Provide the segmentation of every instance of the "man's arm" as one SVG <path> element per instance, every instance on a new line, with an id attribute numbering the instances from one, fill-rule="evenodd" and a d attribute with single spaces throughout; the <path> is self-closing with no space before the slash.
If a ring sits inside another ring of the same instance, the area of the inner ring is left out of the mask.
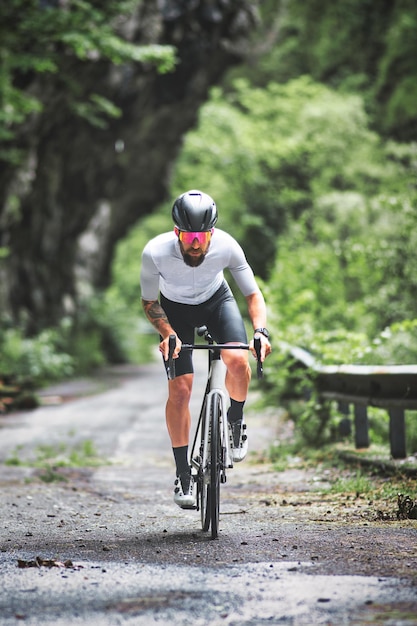
<path id="1" fill-rule="evenodd" d="M 254 329 L 266 327 L 266 306 L 265 301 L 261 292 L 259 291 L 253 293 L 246 297 L 248 309 L 249 316 L 251 320 Z"/>
<path id="2" fill-rule="evenodd" d="M 181 343 L 170 323 L 165 312 L 158 301 L 159 300 L 146 300 L 142 299 L 142 305 L 148 319 L 154 327 L 163 338 L 160 344 L 160 350 L 166 360 L 168 359 L 169 351 L 169 335 L 175 335 L 177 340 L 176 348 L 173 357 L 177 357 L 181 348 Z"/>
<path id="3" fill-rule="evenodd" d="M 146 300 L 142 299 L 142 305 L 146 315 L 148 319 L 155 328 L 163 338 L 167 338 L 170 334 L 174 334 L 174 331 L 169 323 L 168 319 L 165 312 L 158 301 L 159 300 Z"/>
<path id="4" fill-rule="evenodd" d="M 258 328 L 265 328 L 267 316 L 266 311 L 266 306 L 264 298 L 260 290 L 259 290 L 246 297 L 248 311 L 254 330 Z M 271 353 L 271 345 L 267 337 L 259 333 L 259 336 L 261 340 L 261 359 L 262 361 Z M 252 353 L 256 356 L 255 350 L 253 348 L 253 339 L 250 343 Z"/>

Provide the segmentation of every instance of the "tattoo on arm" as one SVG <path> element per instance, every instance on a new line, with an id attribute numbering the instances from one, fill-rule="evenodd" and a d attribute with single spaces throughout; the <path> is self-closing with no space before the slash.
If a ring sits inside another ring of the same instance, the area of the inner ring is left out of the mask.
<path id="1" fill-rule="evenodd" d="M 148 319 L 152 324 L 161 334 L 164 327 L 169 325 L 169 322 L 165 312 L 157 300 L 149 301 L 143 300 L 142 302 L 145 313 Z"/>

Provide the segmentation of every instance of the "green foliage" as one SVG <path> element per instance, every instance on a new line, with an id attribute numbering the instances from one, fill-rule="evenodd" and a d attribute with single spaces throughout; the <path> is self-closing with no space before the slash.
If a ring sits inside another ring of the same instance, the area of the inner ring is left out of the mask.
<path id="1" fill-rule="evenodd" d="M 298 436 L 307 445 L 321 445 L 339 439 L 338 426 L 341 418 L 333 406 L 322 406 L 316 399 L 310 373 L 294 368 L 294 361 L 279 345 L 283 342 L 306 348 L 323 364 L 350 363 L 416 363 L 414 321 L 417 317 L 415 296 L 417 271 L 415 257 L 417 223 L 415 181 L 416 147 L 412 144 L 383 143 L 372 130 L 362 100 L 356 95 L 342 95 L 303 76 L 284 85 L 270 83 L 264 88 L 254 88 L 246 81 L 238 80 L 225 92 L 214 88 L 209 102 L 201 109 L 198 127 L 187 135 L 172 181 L 172 197 L 187 188 L 200 187 L 211 193 L 217 202 L 220 214 L 219 225 L 241 241 L 256 272 L 267 279 L 262 285 L 268 304 L 270 327 L 275 348 L 265 365 L 266 379 L 262 384 L 266 402 L 288 406 L 297 427 Z M 152 233 L 138 230 L 130 241 L 120 247 L 121 270 L 115 275 L 119 298 L 135 302 L 137 273 L 132 282 L 126 270 Z M 165 207 L 155 217 L 153 234 L 171 228 L 169 212 Z M 380 441 L 385 437 L 386 420 L 373 419 L 370 434 Z"/>
<path id="2" fill-rule="evenodd" d="M 374 338 L 370 339 L 363 333 L 349 332 L 342 328 L 332 331 L 315 332 L 309 325 L 298 328 L 294 326 L 274 335 L 274 349 L 272 354 L 267 360 L 264 367 L 266 378 L 262 385 L 264 403 L 269 405 L 286 407 L 289 415 L 296 425 L 296 444 L 300 449 L 304 446 L 321 446 L 342 440 L 338 427 L 342 418 L 335 403 L 322 403 L 318 400 L 314 384 L 314 372 L 306 367 L 302 367 L 291 351 L 291 346 L 304 347 L 313 357 L 316 365 L 359 364 L 375 365 L 388 364 L 415 365 L 417 361 L 416 344 L 417 320 L 406 320 L 386 328 Z M 387 445 L 389 438 L 389 420 L 388 411 L 368 406 L 369 434 L 372 445 L 381 444 Z M 407 451 L 412 455 L 417 449 L 417 425 L 415 411 L 406 411 Z M 385 456 L 389 456 L 388 449 Z"/>
<path id="3" fill-rule="evenodd" d="M 277 42 L 268 55 L 263 56 L 258 62 L 241 69 L 240 73 L 249 76 L 254 84 L 264 87 L 271 81 L 284 83 L 303 74 L 308 74 L 315 80 L 347 94 L 358 93 L 365 99 L 367 111 L 373 115 L 373 123 L 380 133 L 405 141 L 417 139 L 416 123 L 417 45 L 415 36 L 417 21 L 417 4 L 409 0 L 395 0 L 388 2 L 365 2 L 361 0 L 308 0 L 292 0 L 288 2 L 264 2 L 265 26 L 278 33 Z M 258 35 L 257 47 L 264 44 Z"/>
<path id="4" fill-rule="evenodd" d="M 363 332 L 371 338 L 384 328 L 407 318 L 414 319 L 417 314 L 415 299 L 415 259 L 412 251 L 415 237 L 415 216 L 400 208 L 395 201 L 376 217 L 364 215 L 360 206 L 351 214 L 350 225 L 343 225 L 343 220 L 321 222 L 321 218 L 317 217 L 312 228 L 301 221 L 290 229 L 285 239 L 281 240 L 276 264 L 271 274 L 270 288 L 272 305 L 293 326 L 309 326 L 317 330 L 334 330 L 340 327 L 350 330 Z M 362 232 L 353 232 L 359 216 L 363 219 Z M 313 230 L 320 230 L 320 235 L 315 234 Z M 379 206 L 380 202 L 374 202 L 373 206 Z"/>
<path id="5" fill-rule="evenodd" d="M 412 365 L 417 363 L 417 319 L 412 320 L 405 320 L 401 322 L 397 322 L 387 327 L 369 343 L 369 345 L 363 352 L 361 356 L 360 362 L 366 364 L 393 364 Z"/>
<path id="6" fill-rule="evenodd" d="M 417 4 L 410 2 L 377 3 L 349 0 L 340 2 L 292 0 L 283 4 L 268 0 L 262 6 L 269 23 L 279 25 L 279 40 L 271 52 L 243 70 L 235 71 L 224 89 L 213 88 L 209 101 L 201 109 L 198 127 L 187 135 L 172 178 L 171 198 L 188 188 L 200 187 L 215 197 L 220 211 L 219 227 L 231 232 L 242 244 L 257 275 L 263 278 L 275 351 L 265 364 L 267 378 L 262 384 L 267 400 L 289 406 L 302 442 L 317 446 L 337 438 L 338 416 L 333 407 L 319 405 L 313 393 L 313 382 L 307 372 L 294 368 L 294 361 L 280 345 L 281 341 L 306 348 L 322 363 L 417 363 L 417 311 L 417 238 L 416 143 L 383 142 L 374 130 L 406 140 L 416 136 Z M 171 71 L 176 61 L 171 47 L 138 46 L 122 38 L 120 26 L 136 10 L 139 0 L 125 2 L 76 0 L 69 4 L 45 0 L 11 0 L 0 5 L 0 157 L 17 164 L 21 153 L 12 140 L 20 126 L 43 111 L 43 89 L 52 78 L 60 83 L 71 111 L 101 129 L 122 113 L 103 93 L 83 93 L 73 78 L 74 66 L 141 63 L 162 72 Z M 0 332 L 0 370 L 41 381 L 88 371 L 107 362 L 148 358 L 152 330 L 141 313 L 139 286 L 140 253 L 148 238 L 172 227 L 169 206 L 158 207 L 154 216 L 141 222 L 119 246 L 113 268 L 114 284 L 104 295 L 83 304 L 76 318 L 63 320 L 61 327 L 27 340 L 17 329 Z M 386 436 L 386 416 L 370 412 L 371 438 L 381 442 Z M 10 206 L 10 215 L 19 211 L 17 196 Z M 8 254 L 6 247 L 0 247 L 0 258 Z"/>
<path id="7" fill-rule="evenodd" d="M 109 363 L 122 363 L 127 361 L 128 347 L 133 354 L 135 339 L 139 334 L 137 326 L 137 316 L 127 315 L 124 307 L 111 306 L 104 298 L 99 296 L 89 299 L 74 318 L 68 317 L 63 319 L 59 327 L 46 330 L 34 337 L 26 337 L 20 328 L 6 328 L 0 331 L 0 375 L 11 376 L 18 380 L 31 380 L 33 386 L 40 386 L 51 381 L 88 373 L 99 367 Z M 147 350 L 142 350 L 148 355 Z"/>
<path id="8" fill-rule="evenodd" d="M 110 307 L 116 307 L 118 302 L 135 316 L 141 311 L 139 278 L 141 257 L 142 251 L 148 240 L 159 234 L 173 229 L 173 224 L 171 216 L 171 202 L 158 208 L 152 215 L 141 220 L 118 245 L 112 267 L 112 284 L 106 294 L 106 300 Z"/>
<path id="9" fill-rule="evenodd" d="M 417 67 L 417 45 L 415 36 L 417 25 L 417 8 L 414 2 L 396 1 L 394 5 L 389 26 L 385 35 L 385 53 L 380 59 L 375 89 L 378 101 L 383 103 L 379 110 L 378 121 L 383 131 L 390 133 L 394 132 L 406 141 L 410 136 L 410 131 L 415 130 L 416 118 L 415 100 L 417 95 L 416 87 Z M 412 136 L 416 139 L 415 131 Z"/>
<path id="10" fill-rule="evenodd" d="M 338 477 L 329 490 L 330 493 L 354 493 L 356 496 L 369 494 L 374 491 L 374 486 L 372 481 L 368 475 L 359 470 L 357 470 L 355 475 L 346 478 L 342 477 Z"/>
<path id="11" fill-rule="evenodd" d="M 89 100 L 85 102 L 75 102 L 72 107 L 78 116 L 82 117 L 92 125 L 101 128 L 107 128 L 107 118 L 111 117 L 116 118 L 120 117 L 122 113 L 120 109 L 114 105 L 111 101 L 96 94 L 91 94 Z"/>
<path id="12" fill-rule="evenodd" d="M 76 365 L 77 373 L 87 373 L 107 363 L 121 363 L 126 361 L 120 336 L 120 328 L 118 320 L 114 317 L 113 313 L 106 305 L 103 298 L 98 295 L 89 299 L 79 309 L 75 318 L 66 318 L 61 326 L 63 332 L 61 336 L 66 350 L 70 353 Z"/>
<path id="13" fill-rule="evenodd" d="M 405 422 L 407 437 L 407 445 L 408 455 L 412 454 L 417 455 L 417 413 L 416 409 L 411 411 L 406 411 L 405 418 Z"/>
<path id="14" fill-rule="evenodd" d="M 2 375 L 13 375 L 20 379 L 30 379 L 39 384 L 45 381 L 63 378 L 72 374 L 74 370 L 74 362 L 70 355 L 60 350 L 60 342 L 59 333 L 55 330 L 45 330 L 38 336 L 34 338 L 26 338 L 19 329 L 8 329 L 0 333 L 0 371 Z"/>
<path id="15" fill-rule="evenodd" d="M 139 278 L 140 272 L 142 251 L 148 240 L 162 232 L 173 230 L 170 207 L 163 205 L 154 214 L 143 219 L 128 235 L 117 247 L 112 269 L 112 284 L 104 295 L 104 303 L 109 315 L 111 315 L 119 331 L 119 340 L 126 358 L 131 362 L 140 363 L 147 362 L 151 357 L 152 349 L 158 341 L 158 335 L 147 320 L 144 315 L 141 303 Z"/>
<path id="16" fill-rule="evenodd" d="M 74 443 L 72 445 L 62 442 L 54 445 L 46 444 L 39 445 L 33 450 L 24 450 L 23 446 L 18 446 L 12 453 L 10 457 L 5 460 L 5 465 L 27 467 L 32 467 L 38 470 L 38 478 L 44 482 L 49 483 L 57 481 L 63 482 L 67 480 L 64 474 L 60 473 L 59 469 L 68 468 L 97 467 L 109 462 L 100 457 L 93 441 L 89 439 Z"/>
<path id="17" fill-rule="evenodd" d="M 211 100 L 201 109 L 198 129 L 187 135 L 173 178 L 174 193 L 187 188 L 201 186 L 216 198 L 220 212 L 219 225 L 232 233 L 241 242 L 256 273 L 264 278 L 268 278 L 276 253 L 277 237 L 283 234 L 289 224 L 314 207 L 315 202 L 326 194 L 354 191 L 356 195 L 373 192 L 386 172 L 377 136 L 370 131 L 361 100 L 356 96 L 340 95 L 306 77 L 302 77 L 283 85 L 271 83 L 264 88 L 254 88 L 243 80 L 236 81 L 229 92 L 223 93 L 217 89 L 213 90 Z M 332 208 L 339 198 L 330 199 L 326 201 Z M 345 204 L 353 201 L 347 195 Z M 206 180 L 211 180 L 208 190 Z"/>
<path id="18" fill-rule="evenodd" d="M 342 96 L 304 77 L 284 85 L 270 84 L 265 89 L 253 88 L 245 81 L 237 81 L 226 94 L 214 88 L 210 101 L 201 109 L 199 126 L 187 136 L 173 176 L 172 197 L 187 188 L 202 187 L 215 197 L 220 211 L 219 224 L 241 241 L 256 272 L 269 277 L 265 286 L 274 338 L 281 337 L 314 351 L 326 362 L 364 362 L 374 355 L 381 331 L 401 320 L 417 318 L 415 299 L 415 243 L 416 224 L 414 175 L 417 147 L 391 143 L 384 145 L 371 130 L 361 99 L 356 96 Z M 124 290 L 132 302 L 137 296 L 135 274 L 134 279 Z M 126 268 L 136 253 L 127 246 L 121 267 Z M 172 227 L 165 207 L 166 225 L 159 225 L 157 216 L 153 233 Z M 130 271 L 119 271 L 115 284 L 129 281 Z M 150 233 L 144 231 L 136 250 L 142 248 Z M 400 359 L 399 351 L 390 358 Z"/>
<path id="19" fill-rule="evenodd" d="M 370 437 L 370 442 L 372 446 L 384 445 L 388 447 L 389 443 L 389 416 L 388 411 L 375 407 L 368 407 L 367 412 Z"/>
<path id="20" fill-rule="evenodd" d="M 102 60 L 117 65 L 124 63 L 139 63 L 153 67 L 160 73 L 170 72 L 175 66 L 175 50 L 170 46 L 147 45 L 141 46 L 125 40 L 120 34 L 120 24 L 130 17 L 139 2 L 132 0 L 122 1 L 106 0 L 98 4 L 88 0 L 72 0 L 70 7 L 63 3 L 33 0 L 11 0 L 1 5 L 0 16 L 0 141 L 6 142 L 0 153 L 0 158 L 13 162 L 19 162 L 20 153 L 12 143 L 16 129 L 30 116 L 43 110 L 43 90 L 41 85 L 34 85 L 34 78 L 54 74 L 58 76 L 62 87 L 67 90 L 68 103 L 76 113 L 95 126 L 105 127 L 107 117 L 120 116 L 120 111 L 101 94 L 88 94 L 80 97 L 80 87 L 71 74 L 72 63 L 76 60 L 82 63 L 96 64 Z"/>

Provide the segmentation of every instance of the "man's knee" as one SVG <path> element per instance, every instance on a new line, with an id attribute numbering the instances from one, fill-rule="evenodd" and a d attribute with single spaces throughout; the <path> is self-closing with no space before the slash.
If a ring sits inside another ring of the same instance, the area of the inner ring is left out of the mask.
<path id="1" fill-rule="evenodd" d="M 184 404 L 188 405 L 191 395 L 193 375 L 191 374 L 186 374 L 177 377 L 169 383 L 169 400 L 177 405 Z"/>
<path id="2" fill-rule="evenodd" d="M 246 352 L 242 350 L 237 350 L 235 351 L 229 351 L 229 353 L 225 359 L 225 363 L 229 372 L 232 376 L 239 377 L 246 376 L 249 368 L 248 357 Z"/>

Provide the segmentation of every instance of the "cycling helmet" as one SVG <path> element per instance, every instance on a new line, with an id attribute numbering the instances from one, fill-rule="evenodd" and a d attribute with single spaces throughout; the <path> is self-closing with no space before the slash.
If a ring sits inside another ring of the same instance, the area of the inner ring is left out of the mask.
<path id="1" fill-rule="evenodd" d="M 198 190 L 191 190 L 179 196 L 175 201 L 172 208 L 172 217 L 175 224 L 180 230 L 193 232 L 200 231 L 207 231 L 214 227 L 218 218 L 216 205 L 213 199 L 208 195 Z"/>

